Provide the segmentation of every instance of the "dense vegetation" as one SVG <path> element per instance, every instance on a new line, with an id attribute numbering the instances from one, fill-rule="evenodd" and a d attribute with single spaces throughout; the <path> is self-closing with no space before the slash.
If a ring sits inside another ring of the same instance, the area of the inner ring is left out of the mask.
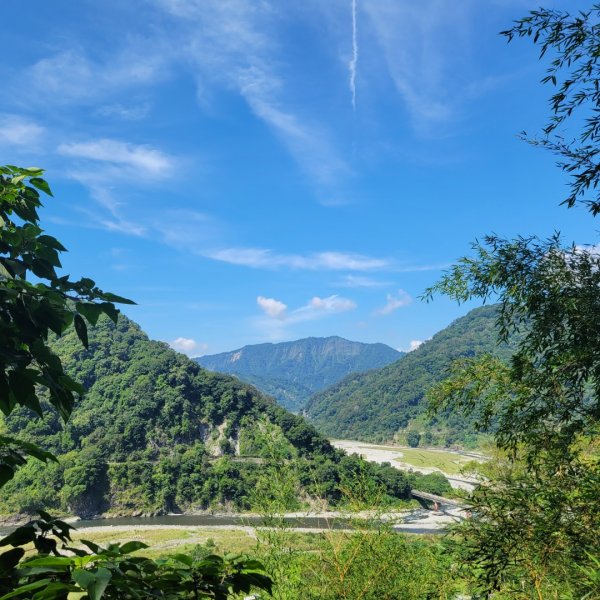
<path id="1" fill-rule="evenodd" d="M 558 235 L 546 241 L 531 237 L 508 240 L 489 235 L 430 289 L 461 301 L 499 299 L 499 307 L 474 311 L 466 319 L 482 324 L 480 333 L 495 323 L 499 348 L 471 343 L 451 370 L 451 377 L 434 385 L 430 398 L 449 429 L 453 425 L 448 410 L 465 412 L 472 427 L 493 432 L 498 451 L 495 460 L 481 467 L 487 478 L 469 496 L 470 514 L 443 543 L 406 540 L 376 518 L 354 513 L 353 530 L 323 532 L 317 546 L 300 552 L 282 517 L 301 491 L 334 500 L 344 497 L 351 509 L 378 506 L 409 492 L 411 478 L 388 466 L 374 467 L 355 457 L 341 457 L 313 428 L 252 389 L 230 378 L 206 373 L 189 360 L 150 340 L 128 319 L 102 320 L 89 338 L 82 315 L 95 323 L 101 311 L 114 315 L 114 307 L 74 309 L 67 296 L 43 285 L 37 291 L 11 263 L 0 274 L 0 291 L 10 336 L 3 349 L 4 423 L 7 434 L 19 433 L 26 440 L 0 435 L 0 485 L 6 507 L 12 502 L 92 510 L 138 502 L 162 509 L 200 502 L 253 502 L 262 507 L 266 522 L 280 526 L 261 530 L 257 548 L 265 564 L 239 557 L 210 556 L 203 550 L 159 560 L 132 555 L 144 546 L 137 542 L 117 543 L 105 548 L 83 541 L 85 548 L 69 546 L 69 525 L 46 515 L 0 540 L 0 547 L 13 546 L 0 554 L 0 591 L 4 600 L 15 597 L 64 600 L 68 598 L 221 598 L 261 588 L 280 600 L 307 598 L 389 599 L 590 600 L 600 597 L 600 467 L 598 442 L 600 431 L 600 256 L 596 250 L 564 245 Z M 529 37 L 553 58 L 546 81 L 560 88 L 552 98 L 552 115 L 543 145 L 560 156 L 560 166 L 574 177 L 567 206 L 584 202 L 595 216 L 600 210 L 600 171 L 596 160 L 600 126 L 598 17 L 600 6 L 575 16 L 541 9 L 516 23 L 506 36 Z M 0 227 L 0 241 L 13 243 L 31 267 L 53 242 L 39 241 L 40 228 L 6 236 Z M 581 129 L 571 144 L 549 136 L 576 111 Z M 75 376 L 91 390 L 63 430 L 51 406 L 67 421 L 72 408 Z M 27 457 L 52 458 L 30 442 L 44 443 L 61 458 L 57 463 L 29 462 L 6 484 Z M 6 201 L 19 201 L 25 172 L 8 180 Z M 71 320 L 76 328 L 56 341 L 57 358 L 47 346 L 48 328 L 61 335 Z M 81 288 L 92 292 L 91 302 L 108 299 L 92 283 Z M 456 358 L 456 347 L 441 334 L 447 353 Z M 589 189 L 597 193 L 594 201 L 582 197 Z M 28 334 L 19 345 L 19 326 Z M 29 200 L 38 196 L 28 187 Z M 33 420 L 42 411 L 44 422 Z"/>
<path id="2" fill-rule="evenodd" d="M 507 239 L 492 234 L 473 244 L 473 253 L 460 259 L 427 294 L 443 293 L 461 302 L 474 298 L 499 300 L 498 339 L 504 341 L 519 331 L 521 335 L 508 365 L 489 355 L 461 361 L 448 380 L 435 387 L 431 394 L 434 405 L 478 414 L 478 425 L 484 429 L 493 419 L 498 458 L 486 467 L 488 480 L 471 493 L 472 516 L 456 528 L 458 557 L 464 562 L 473 590 L 487 598 L 600 599 L 600 445 L 600 257 L 596 248 L 565 244 L 558 233 L 546 240 L 533 235 Z M 531 144 L 551 150 L 558 158 L 557 165 L 570 176 L 570 192 L 562 203 L 569 207 L 582 204 L 595 216 L 600 212 L 600 94 L 600 33 L 598 25 L 600 4 L 575 14 L 543 9 L 532 12 L 503 33 L 508 39 L 529 38 L 539 47 L 540 57 L 550 60 L 543 82 L 555 89 L 550 99 L 551 112 L 541 139 L 524 136 Z"/>
<path id="3" fill-rule="evenodd" d="M 411 430 L 423 433 L 422 443 L 448 445 L 457 443 L 468 444 L 476 440 L 472 417 L 467 418 L 459 411 L 448 410 L 432 418 L 426 417 L 427 405 L 425 394 L 429 388 L 446 377 L 452 364 L 456 359 L 491 353 L 506 360 L 510 354 L 510 345 L 497 343 L 495 328 L 498 312 L 494 305 L 473 310 L 447 327 L 421 346 L 398 361 L 381 369 L 347 377 L 335 386 L 313 396 L 306 405 L 304 412 L 320 431 L 327 436 L 372 441 L 386 441 L 395 437 L 406 443 L 415 441 L 414 433 L 408 440 Z"/>
<path id="4" fill-rule="evenodd" d="M 403 354 L 384 344 L 368 344 L 349 341 L 338 336 L 323 338 L 308 338 L 295 341 L 274 344 L 270 343 L 246 346 L 235 351 L 196 358 L 199 364 L 213 371 L 234 374 L 243 381 L 253 384 L 262 391 L 276 398 L 281 405 L 292 411 L 299 411 L 311 395 L 336 383 L 349 374 L 382 367 L 400 358 Z"/>
<path id="5" fill-rule="evenodd" d="M 116 325 L 104 317 L 89 333 L 89 348 L 82 347 L 73 329 L 52 343 L 67 372 L 88 390 L 64 428 L 55 412 L 47 409 L 42 421 L 27 409 L 15 410 L 5 421 L 6 431 L 43 445 L 60 458 L 59 463 L 47 465 L 34 462 L 21 469 L 14 480 L 0 491 L 0 508 L 3 513 L 30 512 L 39 508 L 64 510 L 85 516 L 103 512 L 145 513 L 200 509 L 215 505 L 249 509 L 256 480 L 265 463 L 273 458 L 294 462 L 298 487 L 289 508 L 296 507 L 302 493 L 336 502 L 339 498 L 338 481 L 356 471 L 361 460 L 342 456 L 302 418 L 288 413 L 271 399 L 231 377 L 206 371 L 188 358 L 171 350 L 166 344 L 149 340 L 136 324 L 121 315 Z M 373 476 L 387 484 L 390 498 L 407 498 L 412 483 L 419 477 L 376 465 L 366 465 Z"/>

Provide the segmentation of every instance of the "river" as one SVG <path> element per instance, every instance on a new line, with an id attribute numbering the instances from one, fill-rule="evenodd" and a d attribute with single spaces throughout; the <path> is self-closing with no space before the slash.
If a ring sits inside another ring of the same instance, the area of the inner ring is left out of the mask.
<path id="1" fill-rule="evenodd" d="M 254 529 L 268 526 L 268 522 L 263 517 L 243 515 L 214 515 L 202 514 L 200 515 L 170 515 L 155 517 L 122 517 L 79 520 L 72 523 L 77 530 L 104 528 L 123 531 L 153 528 L 199 528 Z M 393 520 L 393 530 L 403 533 L 420 534 L 442 534 L 446 527 L 461 518 L 460 511 L 454 508 L 444 513 L 433 513 L 427 510 L 419 509 L 401 514 L 391 515 L 382 515 L 382 519 Z M 352 523 L 347 515 L 331 513 L 320 515 L 286 516 L 284 520 L 287 526 L 299 531 L 312 532 L 320 532 L 335 529 L 352 529 Z M 5 535 L 15 528 L 5 526 L 0 528 L 0 535 Z"/>

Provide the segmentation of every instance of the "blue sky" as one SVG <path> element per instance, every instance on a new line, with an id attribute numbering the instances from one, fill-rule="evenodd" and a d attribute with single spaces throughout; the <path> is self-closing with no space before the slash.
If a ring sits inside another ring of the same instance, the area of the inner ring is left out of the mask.
<path id="1" fill-rule="evenodd" d="M 469 252 L 469 242 L 487 233 L 548 235 L 558 228 L 568 242 L 595 243 L 596 230 L 585 210 L 559 208 L 567 183 L 549 155 L 518 140 L 518 131 L 538 132 L 547 117 L 547 90 L 539 84 L 544 69 L 529 41 L 506 42 L 497 33 L 540 3 L 523 0 L 240 0 L 28 1 L 4 0 L 3 23 L 3 92 L 0 98 L 0 158 L 4 163 L 44 167 L 55 194 L 43 211 L 44 226 L 70 249 L 62 264 L 72 276 L 90 275 L 102 288 L 134 299 L 139 305 L 123 310 L 154 337 L 192 355 L 230 350 L 246 344 L 330 335 L 410 349 L 468 310 L 441 297 L 427 305 L 417 298 L 458 257 Z M 575 9 L 586 4 L 566 1 L 542 3 L 547 7 Z"/>

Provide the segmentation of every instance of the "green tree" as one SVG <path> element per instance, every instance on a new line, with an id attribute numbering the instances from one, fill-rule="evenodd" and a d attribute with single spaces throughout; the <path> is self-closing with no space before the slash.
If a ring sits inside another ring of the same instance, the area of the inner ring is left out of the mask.
<path id="1" fill-rule="evenodd" d="M 406 437 L 408 445 L 413 448 L 414 448 L 418 447 L 421 439 L 421 435 L 416 431 L 413 430 L 408 432 Z"/>
<path id="2" fill-rule="evenodd" d="M 77 396 L 84 393 L 84 388 L 65 373 L 61 362 L 47 344 L 50 332 L 60 336 L 72 323 L 85 347 L 88 343 L 86 321 L 94 325 L 102 313 L 116 321 L 118 314 L 113 302 L 132 304 L 131 301 L 99 289 L 91 279 L 83 278 L 78 281 L 70 281 L 68 276 L 58 276 L 56 269 L 61 267 L 59 255 L 66 250 L 59 241 L 43 232 L 39 224 L 38 210 L 42 205 L 39 191 L 52 195 L 41 169 L 4 166 L 0 169 L 0 408 L 6 416 L 18 405 L 29 408 L 41 417 L 40 389 L 47 389 L 49 401 L 65 422 L 69 418 Z M 51 455 L 32 445 L 4 436 L 0 440 L 0 486 L 12 478 L 16 468 L 24 462 L 27 455 L 44 460 L 52 459 Z"/>
<path id="3" fill-rule="evenodd" d="M 589 10 L 573 14 L 566 11 L 549 10 L 541 8 L 518 20 L 512 28 L 501 33 L 510 41 L 517 37 L 530 37 L 540 50 L 540 59 L 551 55 L 551 60 L 542 83 L 556 88 L 550 99 L 551 114 L 541 137 L 530 137 L 524 131 L 522 137 L 534 145 L 543 147 L 558 156 L 557 165 L 571 177 L 570 193 L 563 203 L 570 207 L 583 202 L 595 216 L 600 212 L 600 189 L 597 185 L 600 177 L 600 159 L 598 143 L 600 139 L 600 95 L 598 84 L 600 77 L 600 38 L 598 28 L 600 5 L 596 4 Z M 573 119 L 580 128 L 574 135 L 566 134 L 564 129 Z M 590 192 L 594 198 L 585 198 Z"/>
<path id="4" fill-rule="evenodd" d="M 436 410 L 451 406 L 476 415 L 480 429 L 495 428 L 496 443 L 506 458 L 498 462 L 490 480 L 472 493 L 473 517 L 459 527 L 461 557 L 482 592 L 501 590 L 519 598 L 567 598 L 598 597 L 597 578 L 582 574 L 595 572 L 594 556 L 600 555 L 600 506 L 597 501 L 600 479 L 597 442 L 600 426 L 600 256 L 593 249 L 564 245 L 557 235 L 545 241 L 533 236 L 507 240 L 492 235 L 474 245 L 475 256 L 462 258 L 426 295 L 439 291 L 461 302 L 475 298 L 500 301 L 497 325 L 499 341 L 516 340 L 516 349 L 508 365 L 489 355 L 460 362 L 449 379 L 435 387 L 430 394 Z M 529 140 L 559 155 L 559 166 L 573 177 L 570 196 L 564 202 L 570 207 L 583 201 L 594 215 L 600 212 L 600 199 L 585 199 L 585 194 L 600 184 L 599 144 L 600 126 L 600 72 L 597 65 L 600 54 L 598 23 L 600 5 L 577 15 L 541 9 L 520 20 L 505 36 L 531 37 L 540 47 L 541 57 L 551 56 L 551 65 L 543 82 L 560 88 L 551 98 L 552 115 L 541 139 Z M 557 133 L 578 110 L 580 115 L 571 122 L 582 127 L 569 144 Z"/>
<path id="5" fill-rule="evenodd" d="M 65 422 L 69 419 L 77 396 L 86 392 L 82 386 L 65 373 L 61 361 L 48 344 L 50 333 L 61 336 L 72 324 L 82 345 L 88 347 L 87 321 L 94 326 L 103 313 L 117 323 L 118 313 L 113 302 L 128 303 L 132 301 L 101 291 L 90 278 L 73 282 L 55 272 L 60 266 L 59 254 L 65 250 L 58 240 L 42 232 L 37 211 L 41 204 L 39 190 L 52 195 L 40 168 L 0 167 L 0 409 L 7 416 L 19 405 L 43 417 L 40 389 Z M 74 595 L 78 598 L 191 598 L 209 597 L 221 599 L 256 588 L 270 590 L 271 582 L 260 563 L 239 556 L 224 558 L 212 555 L 197 560 L 187 555 L 177 555 L 168 561 L 156 562 L 129 554 L 146 546 L 137 542 L 114 544 L 105 549 L 86 541 L 87 550 L 69 547 L 71 526 L 40 511 L 41 518 L 22 527 L 0 540 L 0 547 L 13 546 L 0 555 L 0 592 L 3 598 L 23 597 L 63 600 Z M 83 453 L 64 472 L 65 485 L 61 491 L 66 502 L 78 506 L 77 510 L 94 511 L 101 507 L 107 465 L 102 456 L 93 451 Z M 46 461 L 55 457 L 33 444 L 0 435 L 0 488 L 14 477 L 15 471 L 30 456 Z M 26 555 L 23 545 L 32 544 L 36 552 Z"/>

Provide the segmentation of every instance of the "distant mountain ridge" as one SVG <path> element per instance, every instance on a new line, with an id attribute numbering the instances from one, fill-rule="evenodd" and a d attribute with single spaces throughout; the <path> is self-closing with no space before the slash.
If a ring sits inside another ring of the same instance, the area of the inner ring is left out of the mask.
<path id="1" fill-rule="evenodd" d="M 350 341 L 337 336 L 322 338 L 311 337 L 289 342 L 260 344 L 245 346 L 234 351 L 199 357 L 194 359 L 203 367 L 210 370 L 235 375 L 242 381 L 253 384 L 263 392 L 275 397 L 283 407 L 296 411 L 301 409 L 306 401 L 312 394 L 336 383 L 349 374 L 366 371 L 387 365 L 402 357 L 403 353 L 381 343 L 370 344 Z"/>
<path id="2" fill-rule="evenodd" d="M 466 417 L 458 411 L 448 411 L 433 418 L 427 416 L 426 392 L 433 385 L 448 376 L 448 367 L 458 358 L 490 353 L 507 360 L 513 351 L 511 346 L 497 343 L 496 321 L 498 314 L 498 306 L 485 306 L 473 310 L 463 317 L 458 319 L 400 360 L 382 368 L 365 373 L 349 376 L 333 386 L 315 394 L 308 401 L 303 412 L 322 434 L 331 437 L 373 441 L 387 441 L 412 429 L 430 432 L 425 442 L 445 445 L 468 443 L 474 434 L 473 417 Z"/>

